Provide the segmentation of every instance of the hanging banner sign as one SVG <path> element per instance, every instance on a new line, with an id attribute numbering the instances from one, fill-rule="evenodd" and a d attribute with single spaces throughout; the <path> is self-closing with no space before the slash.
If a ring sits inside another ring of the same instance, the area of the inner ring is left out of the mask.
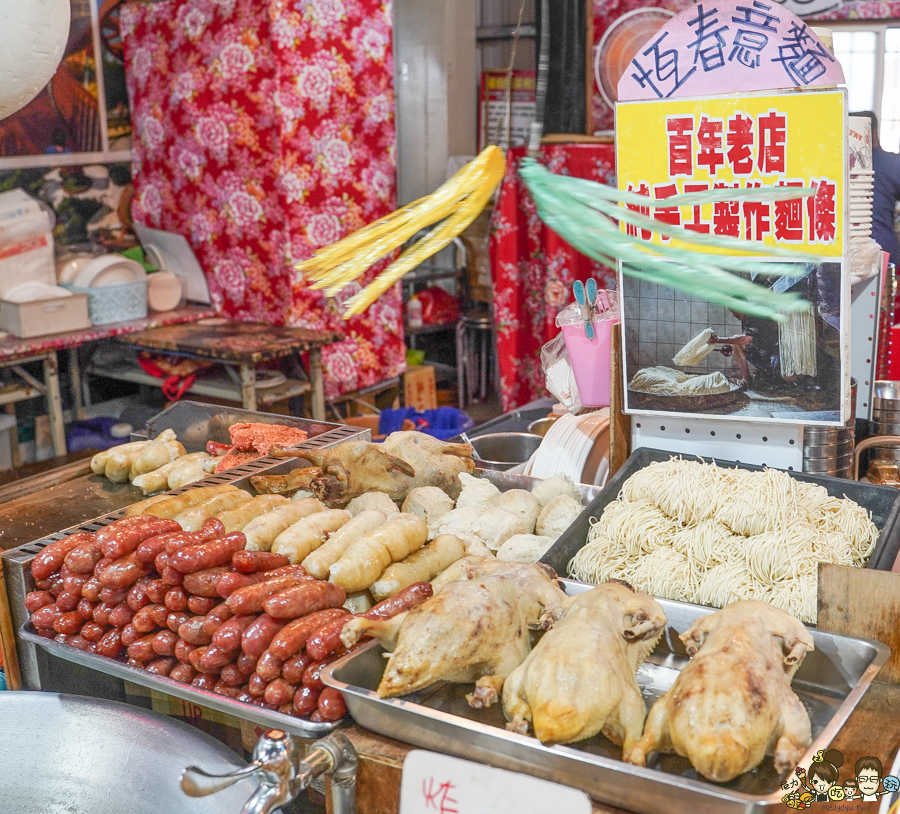
<path id="1" fill-rule="evenodd" d="M 618 82 L 618 101 L 682 98 L 777 89 L 826 87 L 844 83 L 843 71 L 838 61 L 800 18 L 778 3 L 759 0 L 704 0 L 671 19 L 640 49 Z"/>
<path id="2" fill-rule="evenodd" d="M 777 321 L 741 312 L 739 302 L 730 308 L 705 301 L 702 291 L 688 293 L 621 275 L 627 412 L 741 419 L 754 422 L 839 426 L 849 418 L 849 289 L 842 260 L 850 235 L 866 225 L 848 220 L 848 130 L 844 89 L 618 103 L 616 113 L 617 172 L 619 189 L 647 196 L 647 205 L 629 204 L 629 210 L 701 234 L 728 237 L 759 248 L 794 248 L 818 261 L 794 263 L 766 252 L 701 247 L 623 223 L 621 229 L 632 239 L 663 251 L 672 246 L 709 254 L 757 257 L 749 279 L 777 293 L 791 293 L 805 300 L 809 307 Z M 717 189 L 784 187 L 815 188 L 815 195 L 775 202 L 725 201 L 699 206 L 666 206 L 666 199 L 676 194 Z M 794 274 L 764 275 L 765 264 L 775 260 L 797 266 Z"/>

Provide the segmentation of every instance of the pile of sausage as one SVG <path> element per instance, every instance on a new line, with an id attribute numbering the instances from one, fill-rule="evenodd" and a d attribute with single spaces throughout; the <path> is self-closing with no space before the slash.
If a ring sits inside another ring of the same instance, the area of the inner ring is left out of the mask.
<path id="1" fill-rule="evenodd" d="M 24 600 L 38 634 L 185 683 L 251 704 L 318 721 L 337 721 L 347 712 L 341 694 L 320 681 L 322 667 L 345 653 L 339 633 L 351 616 L 342 606 L 347 596 L 340 586 L 314 579 L 279 553 L 243 550 L 246 540 L 242 532 L 226 534 L 224 525 L 216 518 L 207 519 L 198 531 L 185 532 L 176 521 L 141 514 L 116 521 L 95 533 L 79 532 L 48 545 L 33 559 L 31 571 L 36 587 Z M 368 610 L 365 617 L 387 619 L 420 603 L 432 595 L 431 583 L 417 583 Z"/>

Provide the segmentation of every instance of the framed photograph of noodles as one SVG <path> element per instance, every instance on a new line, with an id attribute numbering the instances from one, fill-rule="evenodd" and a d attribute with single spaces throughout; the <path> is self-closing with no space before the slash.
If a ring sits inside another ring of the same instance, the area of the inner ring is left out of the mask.
<path id="1" fill-rule="evenodd" d="M 106 0 L 71 0 L 71 21 L 69 35 L 61 62 L 53 77 L 38 95 L 22 109 L 0 122 L 0 169 L 8 170 L 35 167 L 58 167 L 130 161 L 131 131 L 117 4 Z"/>
<path id="2" fill-rule="evenodd" d="M 808 306 L 776 320 L 743 313 L 706 301 L 702 285 L 690 294 L 620 274 L 626 413 L 716 417 L 791 424 L 840 426 L 850 418 L 849 280 L 843 269 L 849 237 L 866 226 L 849 223 L 846 90 L 830 89 L 796 93 L 749 93 L 741 95 L 618 103 L 616 134 L 618 188 L 648 196 L 647 207 L 633 207 L 657 219 L 701 233 L 732 237 L 755 248 L 746 252 L 703 247 L 703 253 L 756 258 L 758 270 L 744 276 L 775 292 L 797 294 Z M 816 189 L 813 196 L 774 202 L 723 201 L 705 206 L 668 207 L 663 200 L 672 195 L 715 188 L 734 189 L 789 185 Z M 622 224 L 623 231 L 649 248 L 679 245 L 679 240 Z M 794 262 L 766 254 L 765 247 L 795 248 L 812 262 Z M 776 260 L 796 268 L 795 274 L 766 275 L 766 265 Z"/>

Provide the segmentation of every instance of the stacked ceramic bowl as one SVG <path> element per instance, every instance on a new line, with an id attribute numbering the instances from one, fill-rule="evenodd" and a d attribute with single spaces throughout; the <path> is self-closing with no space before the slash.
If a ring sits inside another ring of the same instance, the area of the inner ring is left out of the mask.
<path id="1" fill-rule="evenodd" d="M 849 117 L 849 136 L 848 140 L 850 156 L 849 191 L 850 237 L 868 238 L 871 234 L 874 175 L 872 156 L 871 122 L 866 117 Z"/>
<path id="2" fill-rule="evenodd" d="M 873 436 L 900 436 L 900 381 L 876 381 L 873 392 L 873 401 L 871 431 Z M 884 459 L 900 461 L 900 448 L 876 447 L 871 450 L 871 459 Z"/>
<path id="3" fill-rule="evenodd" d="M 841 478 L 852 478 L 853 462 L 855 417 L 857 382 L 851 380 L 851 414 L 847 423 L 841 428 L 809 427 L 804 428 L 803 439 L 803 472 Z"/>
<path id="4" fill-rule="evenodd" d="M 524 474 L 535 477 L 548 478 L 561 473 L 568 475 L 573 481 L 595 485 L 604 485 L 608 472 L 609 436 L 609 410 L 606 408 L 579 416 L 566 414 L 553 423 L 524 469 Z"/>

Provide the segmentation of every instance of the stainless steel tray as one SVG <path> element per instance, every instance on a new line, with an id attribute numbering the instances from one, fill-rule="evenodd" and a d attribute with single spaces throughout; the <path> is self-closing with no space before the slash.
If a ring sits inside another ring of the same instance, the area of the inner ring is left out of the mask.
<path id="1" fill-rule="evenodd" d="M 463 697 L 470 687 L 442 682 L 404 698 L 380 699 L 375 692 L 384 669 L 383 649 L 374 641 L 323 669 L 323 682 L 342 691 L 352 717 L 360 725 L 387 736 L 419 746 L 573 786 L 602 802 L 645 814 L 757 814 L 782 806 L 780 780 L 769 757 L 757 769 L 726 784 L 713 784 L 699 776 L 686 759 L 673 755 L 659 755 L 648 768 L 622 763 L 619 749 L 601 736 L 568 746 L 543 746 L 537 739 L 507 731 L 500 703 L 487 710 L 472 710 Z M 808 654 L 791 685 L 810 715 L 814 739 L 800 764 L 807 764 L 818 750 L 826 749 L 890 654 L 889 649 L 879 642 L 842 636 L 811 629 L 816 649 Z M 716 609 L 659 599 L 670 624 L 655 651 L 638 671 L 638 681 L 648 706 L 671 686 L 688 659 L 677 634 L 687 629 L 693 621 Z M 568 594 L 589 590 L 593 586 L 564 579 Z"/>
<path id="2" fill-rule="evenodd" d="M 21 626 L 19 634 L 22 638 L 56 657 L 133 683 L 172 696 L 242 719 L 270 728 L 278 728 L 303 739 L 319 739 L 342 725 L 342 721 L 334 723 L 315 723 L 281 713 L 253 706 L 222 695 L 198 689 L 192 686 L 133 667 L 119 661 L 83 651 L 65 644 L 38 635 L 29 622 Z"/>

